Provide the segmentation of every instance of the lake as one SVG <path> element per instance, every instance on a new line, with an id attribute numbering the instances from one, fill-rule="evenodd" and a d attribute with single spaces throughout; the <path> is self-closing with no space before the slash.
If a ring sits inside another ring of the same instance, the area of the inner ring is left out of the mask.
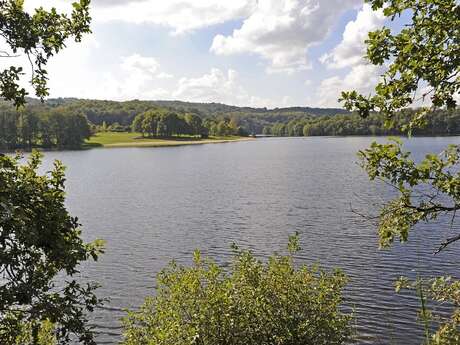
<path id="1" fill-rule="evenodd" d="M 433 252 L 449 230 L 439 231 L 439 225 L 420 226 L 406 245 L 396 245 L 389 250 L 379 251 L 376 228 L 351 209 L 368 214 L 376 214 L 380 202 L 392 193 L 389 187 L 368 181 L 367 176 L 356 163 L 356 152 L 368 146 L 373 139 L 365 137 L 331 138 L 327 137 L 303 138 L 270 138 L 244 142 L 163 148 L 140 148 L 96 149 L 84 151 L 49 152 L 44 156 L 45 167 L 49 167 L 54 159 L 62 160 L 67 167 L 68 207 L 73 215 L 78 216 L 83 225 L 85 240 L 106 239 L 106 253 L 98 263 L 83 266 L 82 277 L 101 282 L 99 296 L 107 296 L 112 299 L 93 316 L 99 344 L 115 344 L 121 339 L 120 318 L 125 315 L 124 309 L 138 307 L 145 297 L 154 293 L 156 273 L 172 259 L 189 264 L 195 247 L 223 264 L 230 260 L 232 241 L 251 250 L 261 258 L 285 248 L 289 234 L 299 231 L 302 249 L 297 257 L 298 263 L 319 264 L 326 268 L 341 267 L 351 279 L 344 293 L 346 306 L 355 308 L 360 344 L 420 344 L 422 329 L 416 322 L 417 298 L 409 294 L 395 295 L 394 280 L 401 275 L 422 275 L 451 274 L 458 276 L 459 248 L 458 244 L 435 256 Z M 439 152 L 449 143 L 460 144 L 460 137 L 443 138 L 415 138 L 407 141 L 407 147 L 419 157 L 430 151 Z"/>

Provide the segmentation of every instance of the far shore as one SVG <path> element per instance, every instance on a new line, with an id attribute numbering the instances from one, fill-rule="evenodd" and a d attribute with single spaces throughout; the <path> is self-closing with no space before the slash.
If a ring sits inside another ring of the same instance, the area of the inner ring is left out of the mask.
<path id="1" fill-rule="evenodd" d="M 233 142 L 255 140 L 253 137 L 239 137 L 235 136 L 227 137 L 212 137 L 204 139 L 196 137 L 184 137 L 162 138 L 144 138 L 138 133 L 123 133 L 105 132 L 103 133 L 98 133 L 87 141 L 85 147 L 88 148 L 95 148 L 99 147 L 104 148 L 139 147 L 167 147 L 178 146 L 193 145 L 212 144 Z"/>

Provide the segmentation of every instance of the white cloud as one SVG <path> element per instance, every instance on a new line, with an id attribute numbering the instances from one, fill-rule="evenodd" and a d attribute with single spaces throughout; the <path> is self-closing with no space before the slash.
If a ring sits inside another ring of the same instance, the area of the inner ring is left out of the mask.
<path id="1" fill-rule="evenodd" d="M 257 0 L 230 0 L 226 1 L 218 0 L 93 0 L 91 4 L 91 15 L 94 21 L 110 22 L 111 21 L 119 21 L 138 24 L 143 23 L 149 23 L 161 25 L 171 28 L 173 33 L 179 34 L 241 18 L 247 17 L 253 10 L 256 4 Z M 54 7 L 61 11 L 68 12 L 72 9 L 71 4 L 74 0 L 25 0 L 25 7 L 29 12 L 38 7 L 42 6 L 47 9 Z"/>
<path id="2" fill-rule="evenodd" d="M 55 95 L 73 97 L 82 93 L 81 91 L 87 89 L 89 85 L 94 85 L 95 74 L 91 72 L 92 62 L 92 54 L 97 51 L 99 44 L 94 36 L 84 36 L 81 43 L 77 43 L 73 41 L 67 42 L 66 48 L 61 51 L 56 55 L 50 58 L 45 68 L 48 72 L 47 77 L 49 78 L 48 87 L 51 95 Z M 20 51 L 17 58 L 0 59 L 0 69 L 1 71 L 12 66 L 23 68 L 23 74 L 19 84 L 24 87 L 31 97 L 35 97 L 35 91 L 30 83 L 32 76 L 32 67 L 26 55 Z M 6 42 L 2 44 L 0 41 L 0 46 L 6 46 Z M 34 62 L 34 56 L 30 56 Z"/>
<path id="3" fill-rule="evenodd" d="M 149 57 L 136 54 L 121 58 L 119 64 L 109 65 L 95 73 L 92 67 L 92 53 L 97 53 L 97 42 L 89 40 L 87 43 L 84 39 L 82 44 L 73 44 L 56 56 L 50 64 L 50 80 L 49 84 L 52 97 L 78 97 L 96 99 L 126 100 L 131 99 L 156 99 L 165 97 L 170 93 L 159 85 L 158 81 L 168 74 L 160 71 L 160 63 L 153 57 Z"/>
<path id="4" fill-rule="evenodd" d="M 73 10 L 72 3 L 75 1 L 65 0 L 25 0 L 24 3 L 24 9 L 30 13 L 33 13 L 36 8 L 42 7 L 46 9 L 46 10 L 50 10 L 51 8 L 55 8 L 60 12 L 69 13 Z"/>
<path id="5" fill-rule="evenodd" d="M 105 75 L 101 91 L 106 95 L 105 98 L 121 100 L 136 99 L 156 99 L 166 97 L 170 94 L 166 89 L 158 86 L 158 79 L 167 79 L 173 77 L 165 72 L 160 72 L 160 64 L 156 58 L 142 55 L 136 53 L 123 58 L 116 73 L 109 73 Z"/>
<path id="6" fill-rule="evenodd" d="M 147 77 L 143 77 L 139 75 L 115 76 L 111 73 L 106 73 L 99 89 L 91 92 L 89 98 L 105 99 L 123 101 L 135 99 L 150 100 L 169 98 L 170 92 L 165 88 L 156 86 L 152 81 L 152 79 Z"/>
<path id="7" fill-rule="evenodd" d="M 284 97 L 277 102 L 267 99 L 250 95 L 246 89 L 241 84 L 237 72 L 231 68 L 225 72 L 217 68 L 212 68 L 209 73 L 203 75 L 195 78 L 188 78 L 184 77 L 179 80 L 177 90 L 173 93 L 174 98 L 194 102 L 219 102 L 234 105 L 258 107 L 267 107 L 272 108 L 279 104 L 289 100 Z"/>
<path id="8" fill-rule="evenodd" d="M 342 36 L 342 40 L 331 52 L 324 55 L 319 60 L 329 68 L 339 69 L 342 68 L 349 68 L 344 77 L 336 76 L 324 79 L 320 84 L 315 94 L 316 105 L 334 107 L 343 105 L 338 102 L 342 91 L 348 91 L 355 90 L 364 95 L 374 94 L 374 90 L 385 70 L 385 66 L 376 66 L 372 65 L 364 58 L 366 49 L 365 40 L 368 36 L 368 32 L 376 29 L 380 27 L 384 24 L 385 18 L 382 11 L 373 11 L 369 4 L 364 4 L 358 13 L 356 19 L 349 22 L 346 26 Z"/>
<path id="9" fill-rule="evenodd" d="M 252 12 L 257 0 L 233 0 L 229 1 L 215 0 L 145 0 L 143 1 L 118 1 L 114 6 L 94 7 L 94 16 L 95 20 L 106 21 L 120 21 L 132 23 L 150 23 L 162 25 L 173 29 L 173 33 L 178 34 L 217 24 L 223 23 L 228 21 L 246 17 Z"/>
<path id="10" fill-rule="evenodd" d="M 297 70 L 302 70 L 310 68 L 310 63 L 307 58 L 307 52 L 309 47 L 322 41 L 326 38 L 335 24 L 341 13 L 361 2 L 360 0 L 330 0 L 326 1 L 312 0 L 259 0 L 256 8 L 250 16 L 245 20 L 240 28 L 236 30 L 229 36 L 217 35 L 214 39 L 210 50 L 219 55 L 227 55 L 243 53 L 254 53 L 259 55 L 270 62 L 268 72 L 286 72 L 291 73 Z"/>
<path id="11" fill-rule="evenodd" d="M 121 68 L 128 72 L 133 73 L 147 74 L 149 76 L 156 76 L 158 69 L 160 65 L 156 59 L 152 57 L 145 57 L 136 53 L 123 59 L 121 66 Z"/>
<path id="12" fill-rule="evenodd" d="M 369 4 L 364 4 L 362 9 L 358 12 L 356 20 L 350 22 L 346 25 L 341 43 L 334 48 L 330 53 L 323 55 L 320 59 L 321 62 L 332 68 L 342 68 L 363 63 L 366 47 L 364 42 L 367 38 L 369 32 L 382 26 L 386 18 L 381 10 L 374 12 Z"/>
<path id="13" fill-rule="evenodd" d="M 139 2 L 143 2 L 146 0 L 92 0 L 91 3 L 95 6 L 104 6 L 108 7 L 112 6 L 125 5 L 132 3 Z"/>
<path id="14" fill-rule="evenodd" d="M 162 72 L 160 73 L 156 76 L 158 79 L 170 79 L 174 78 L 174 75 L 164 72 Z"/>
<path id="15" fill-rule="evenodd" d="M 367 95 L 372 93 L 379 80 L 384 68 L 383 67 L 366 64 L 361 64 L 353 67 L 343 78 L 336 76 L 325 79 L 321 82 L 314 98 L 310 100 L 315 106 L 332 107 L 342 106 L 338 101 L 342 91 L 348 91 L 355 90 L 362 94 Z"/>
<path id="16" fill-rule="evenodd" d="M 380 22 L 381 16 L 371 12 L 368 5 L 362 6 L 362 0 L 145 0 L 93 0 L 91 14 L 94 23 L 106 22 L 112 29 L 120 22 L 157 24 L 170 28 L 173 33 L 184 33 L 236 19 L 243 19 L 242 25 L 227 36 L 217 35 L 212 42 L 211 51 L 217 55 L 254 54 L 267 61 L 267 72 L 292 72 L 308 69 L 311 65 L 307 54 L 327 38 L 334 28 L 341 14 L 352 8 L 360 9 L 356 19 L 348 24 L 343 35 L 342 42 L 323 59 L 326 65 L 332 67 L 352 66 L 353 70 L 342 78 L 338 76 L 326 79 L 319 86 L 313 101 L 317 104 L 335 106 L 341 90 L 356 89 L 368 93 L 378 78 L 379 70 L 363 64 L 360 57 L 364 54 L 362 42 L 367 32 Z M 277 107 L 301 102 L 298 96 L 285 97 L 281 95 L 276 99 L 253 96 L 233 69 L 212 69 L 201 75 L 176 79 L 173 74 L 178 75 L 178 69 L 164 70 L 156 58 L 141 55 L 125 49 L 124 56 L 117 62 L 104 62 L 94 58 L 98 55 L 97 29 L 95 34 L 84 38 L 83 44 L 71 44 L 50 61 L 49 70 L 51 95 L 124 100 L 134 98 L 143 99 L 180 99 L 205 102 L 221 102 L 238 105 Z M 55 5 L 61 12 L 70 10 L 72 0 L 24 0 L 29 10 L 43 4 L 47 8 Z M 318 80 L 317 71 L 308 71 L 313 75 L 305 76 L 310 80 Z M 112 49 L 110 41 L 102 47 L 106 52 Z M 306 80 L 305 88 L 312 89 L 311 81 Z M 193 70 L 193 58 L 197 57 L 192 54 L 189 70 Z M 143 38 L 143 44 L 148 44 L 148 38 Z M 141 53 L 143 45 L 135 49 Z M 135 30 L 148 30 L 147 26 Z M 269 76 L 275 80 L 278 76 Z"/>

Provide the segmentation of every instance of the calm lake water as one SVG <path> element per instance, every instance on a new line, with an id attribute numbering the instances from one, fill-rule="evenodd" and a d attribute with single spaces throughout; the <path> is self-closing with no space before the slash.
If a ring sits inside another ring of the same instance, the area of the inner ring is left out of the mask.
<path id="1" fill-rule="evenodd" d="M 85 266 L 82 271 L 82 277 L 99 281 L 102 285 L 98 295 L 112 298 L 104 308 L 96 312 L 94 322 L 100 344 L 116 344 L 121 338 L 120 318 L 125 315 L 124 309 L 138 307 L 145 297 L 154 293 L 156 273 L 172 259 L 189 264 L 195 248 L 223 263 L 228 262 L 231 254 L 230 245 L 233 241 L 245 248 L 250 248 L 261 258 L 284 248 L 289 234 L 299 231 L 303 250 L 298 256 L 298 262 L 309 264 L 320 263 L 324 268 L 341 267 L 351 279 L 345 293 L 345 305 L 355 308 L 359 335 L 359 344 L 420 344 L 421 328 L 416 322 L 417 298 L 411 295 L 395 295 L 393 281 L 401 275 L 459 274 L 460 245 L 454 245 L 443 253 L 433 256 L 432 252 L 448 232 L 439 230 L 439 224 L 419 227 L 407 245 L 395 245 L 391 250 L 379 251 L 375 227 L 353 212 L 352 208 L 364 213 L 375 214 L 381 201 L 391 193 L 389 187 L 370 182 L 357 164 L 356 152 L 368 146 L 372 138 L 323 138 L 274 138 L 235 143 L 164 148 L 141 148 L 95 149 L 86 151 L 50 152 L 45 155 L 45 167 L 49 167 L 54 159 L 61 159 L 67 167 L 68 208 L 83 223 L 85 240 L 103 238 L 107 242 L 106 253 L 98 263 Z M 419 156 L 429 151 L 439 152 L 449 143 L 460 144 L 460 137 L 443 138 L 417 138 L 407 141 L 407 147 Z"/>

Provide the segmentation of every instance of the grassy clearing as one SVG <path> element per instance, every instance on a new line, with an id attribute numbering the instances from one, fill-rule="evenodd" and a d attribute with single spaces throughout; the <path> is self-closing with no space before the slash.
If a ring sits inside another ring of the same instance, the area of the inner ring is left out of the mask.
<path id="1" fill-rule="evenodd" d="M 114 132 L 101 132 L 90 138 L 86 143 L 86 147 L 153 147 L 176 146 L 197 144 L 218 143 L 236 141 L 249 140 L 253 138 L 238 137 L 234 136 L 230 137 L 212 137 L 204 139 L 188 136 L 177 137 L 164 139 L 148 138 L 142 138 L 142 134 L 138 133 Z"/>

